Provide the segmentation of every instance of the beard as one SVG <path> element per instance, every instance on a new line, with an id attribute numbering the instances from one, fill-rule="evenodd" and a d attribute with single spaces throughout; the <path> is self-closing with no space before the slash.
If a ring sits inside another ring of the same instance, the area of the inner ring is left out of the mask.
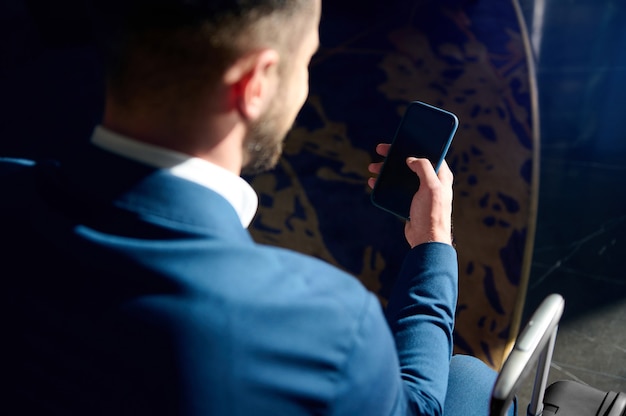
<path id="1" fill-rule="evenodd" d="M 245 162 L 242 168 L 242 174 L 249 175 L 257 174 L 272 169 L 277 165 L 283 150 L 283 142 L 291 126 L 290 125 L 284 126 L 284 116 L 279 105 L 275 105 L 258 119 L 251 123 L 248 133 L 244 141 L 244 158 Z"/>

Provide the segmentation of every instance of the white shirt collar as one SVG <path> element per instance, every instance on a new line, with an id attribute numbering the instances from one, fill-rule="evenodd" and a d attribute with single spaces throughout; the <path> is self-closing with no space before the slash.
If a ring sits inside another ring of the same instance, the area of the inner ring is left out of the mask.
<path id="1" fill-rule="evenodd" d="M 258 208 L 258 196 L 252 187 L 241 177 L 217 165 L 202 159 L 160 147 L 140 142 L 116 133 L 101 126 L 97 126 L 92 136 L 92 143 L 101 148 L 125 157 L 154 167 L 168 170 L 174 175 L 196 183 L 215 191 L 226 199 L 233 207 L 237 213 L 244 228 L 249 226 Z"/>

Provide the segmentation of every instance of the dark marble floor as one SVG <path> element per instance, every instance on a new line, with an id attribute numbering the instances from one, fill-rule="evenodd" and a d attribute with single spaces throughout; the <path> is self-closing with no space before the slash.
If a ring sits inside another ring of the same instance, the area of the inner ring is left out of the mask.
<path id="1" fill-rule="evenodd" d="M 622 0 L 574 0 L 566 2 L 522 0 L 521 4 L 528 21 L 536 53 L 541 122 L 541 172 L 538 223 L 531 276 L 526 305 L 527 317 L 548 293 L 560 293 L 565 297 L 566 307 L 559 331 L 549 381 L 560 379 L 576 380 L 604 390 L 626 390 L 626 273 L 623 265 L 626 254 L 626 133 L 623 127 L 626 93 L 626 5 Z M 526 403 L 531 388 L 527 386 L 520 396 Z"/>

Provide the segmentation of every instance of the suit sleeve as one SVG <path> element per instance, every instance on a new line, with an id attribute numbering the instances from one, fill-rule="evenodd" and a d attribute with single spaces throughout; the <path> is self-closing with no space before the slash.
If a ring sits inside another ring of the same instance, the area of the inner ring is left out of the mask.
<path id="1" fill-rule="evenodd" d="M 442 415 L 447 388 L 449 367 L 453 346 L 452 335 L 457 297 L 458 272 L 456 253 L 451 246 L 439 243 L 428 243 L 416 247 L 408 253 L 390 298 L 386 313 L 386 320 L 376 299 L 372 295 L 364 309 L 357 338 L 344 370 L 345 376 L 336 401 L 335 414 L 384 415 Z"/>

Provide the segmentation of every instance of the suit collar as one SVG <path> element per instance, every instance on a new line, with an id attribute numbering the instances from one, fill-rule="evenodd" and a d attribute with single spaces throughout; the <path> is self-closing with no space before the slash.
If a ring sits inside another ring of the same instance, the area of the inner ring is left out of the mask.
<path id="1" fill-rule="evenodd" d="M 140 221 L 179 232 L 217 235 L 221 237 L 243 237 L 250 240 L 249 234 L 242 226 L 236 212 L 230 203 L 216 192 L 196 183 L 179 177 L 164 169 L 158 169 L 114 154 L 91 145 L 76 153 L 79 157 L 70 156 L 59 165 L 53 164 L 38 164 L 40 183 L 45 194 L 65 211 L 74 213 L 76 217 L 89 221 L 106 221 L 103 227 L 114 226 L 117 220 L 128 220 L 129 216 L 134 218 L 134 222 Z"/>
<path id="2" fill-rule="evenodd" d="M 202 159 L 138 141 L 109 130 L 101 126 L 97 126 L 94 131 L 91 140 L 94 145 L 110 152 L 153 167 L 167 170 L 175 176 L 186 179 L 206 187 L 218 193 L 231 203 L 238 215 L 244 227 L 248 227 L 256 212 L 258 205 L 258 198 L 256 193 L 248 183 L 239 176 L 219 166 Z"/>

